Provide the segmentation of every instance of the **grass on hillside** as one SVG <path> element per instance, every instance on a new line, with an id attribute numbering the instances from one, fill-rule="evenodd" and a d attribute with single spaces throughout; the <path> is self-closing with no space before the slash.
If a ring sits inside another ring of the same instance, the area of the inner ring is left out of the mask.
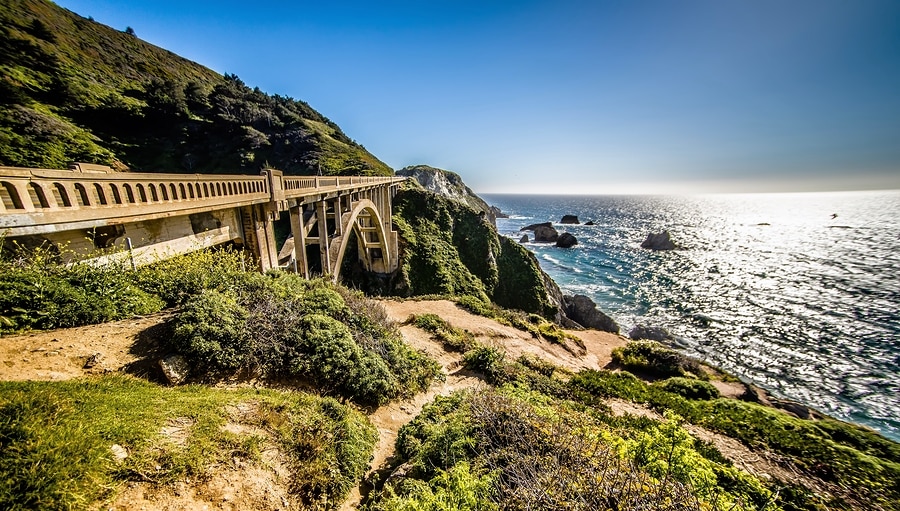
<path id="1" fill-rule="evenodd" d="M 508 509 L 587 509 L 638 506 L 661 509 L 712 509 L 823 510 L 830 509 L 900 509 L 900 445 L 864 428 L 833 420 L 806 420 L 757 404 L 722 398 L 710 383 L 693 377 L 665 377 L 672 366 L 661 366 L 655 383 L 646 382 L 625 371 L 582 371 L 573 375 L 539 359 L 524 357 L 508 361 L 500 350 L 475 343 L 464 355 L 466 368 L 483 373 L 488 382 L 503 389 L 499 398 L 490 391 L 458 396 L 448 405 L 438 400 L 402 433 L 397 445 L 403 454 L 400 461 L 417 467 L 407 478 L 393 481 L 371 502 L 371 509 L 401 509 L 432 508 L 435 502 L 467 502 L 474 498 Z M 696 440 L 683 427 L 685 421 L 728 436 L 802 474 L 814 487 L 804 486 L 796 480 L 758 479 L 736 468 L 711 444 Z M 646 417 L 614 414 L 604 401 L 610 397 L 645 404 L 666 418 L 661 421 Z M 446 334 L 434 317 L 419 317 L 416 324 Z M 601 473 L 605 481 L 585 479 L 585 475 Z M 480 403 L 476 413 L 467 408 L 472 401 Z M 629 493 L 641 485 L 647 490 L 639 495 Z M 502 411 L 492 410 L 493 403 L 503 403 Z M 557 421 L 574 420 L 577 427 Z M 510 436 L 501 442 L 492 435 Z M 680 495 L 674 501 L 663 496 Z M 549 481 L 541 475 L 555 474 Z M 483 424 L 484 417 L 496 417 Z"/>
<path id="2" fill-rule="evenodd" d="M 0 508 L 8 510 L 47 509 L 86 509 L 96 502 L 113 500 L 117 488 L 126 481 L 142 481 L 160 484 L 182 479 L 203 480 L 216 466 L 231 463 L 235 457 L 260 466 L 262 448 L 268 444 L 276 445 L 285 453 L 292 471 L 291 492 L 304 505 L 340 502 L 365 471 L 376 437 L 375 429 L 362 414 L 329 398 L 314 397 L 303 393 L 246 388 L 225 390 L 199 386 L 167 388 L 129 377 L 116 375 L 61 382 L 0 382 Z M 256 427 L 265 434 L 233 434 L 223 428 L 229 422 Z M 168 439 L 162 429 L 174 423 L 182 425 L 186 435 L 183 440 Z M 128 455 L 119 461 L 115 455 L 117 450 Z"/>

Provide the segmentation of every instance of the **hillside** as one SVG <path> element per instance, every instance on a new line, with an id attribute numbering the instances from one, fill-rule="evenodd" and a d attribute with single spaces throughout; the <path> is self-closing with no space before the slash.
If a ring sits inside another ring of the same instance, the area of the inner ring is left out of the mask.
<path id="1" fill-rule="evenodd" d="M 292 174 L 339 174 L 388 175 L 392 170 L 341 131 L 338 126 L 302 101 L 251 89 L 235 75 L 223 75 L 139 39 L 132 31 L 118 31 L 43 0 L 1 0 L 0 9 L 0 165 L 65 169 L 72 161 L 104 164 L 120 170 L 180 172 L 255 173 L 265 164 Z"/>

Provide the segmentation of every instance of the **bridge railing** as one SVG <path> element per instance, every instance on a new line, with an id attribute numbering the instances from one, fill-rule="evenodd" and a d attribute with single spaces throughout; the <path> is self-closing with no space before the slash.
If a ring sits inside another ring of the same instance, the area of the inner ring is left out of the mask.
<path id="1" fill-rule="evenodd" d="M 78 173 L 70 171 L 0 167 L 0 197 L 3 203 L 0 209 L 7 212 L 52 210 L 63 209 L 132 207 L 160 203 L 182 203 L 225 198 L 248 201 L 267 199 L 269 194 L 268 184 L 264 176 L 130 173 Z"/>
<path id="2" fill-rule="evenodd" d="M 7 231 L 12 236 L 78 227 L 82 224 L 94 224 L 105 219 L 159 218 L 198 211 L 268 202 L 271 196 L 266 176 L 226 175 L 80 172 L 58 170 L 0 167 L 0 231 Z"/>
<path id="3" fill-rule="evenodd" d="M 349 191 L 399 182 L 405 178 L 352 176 L 342 177 L 283 177 L 279 171 L 264 171 L 265 175 L 179 174 L 112 172 L 85 172 L 70 170 L 31 169 L 8 167 L 0 167 L 0 231 L 12 236 L 86 227 L 107 221 L 126 222 L 188 214 L 196 212 L 282 201 L 286 198 L 296 198 L 324 191 Z"/>
<path id="4" fill-rule="evenodd" d="M 295 195 L 289 192 L 301 190 L 305 191 L 314 190 L 351 188 L 358 185 L 378 185 L 399 183 L 407 178 L 372 176 L 330 176 L 326 177 L 320 176 L 285 176 L 283 180 L 285 192 L 290 196 Z"/>

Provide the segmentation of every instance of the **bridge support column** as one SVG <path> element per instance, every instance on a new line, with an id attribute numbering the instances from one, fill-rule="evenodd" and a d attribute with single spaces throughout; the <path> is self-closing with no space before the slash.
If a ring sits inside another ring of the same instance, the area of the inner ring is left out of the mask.
<path id="1" fill-rule="evenodd" d="M 302 206 L 295 206 L 290 208 L 289 214 L 294 242 L 294 255 L 297 266 L 297 272 L 305 278 L 309 280 L 309 267 L 307 259 L 306 246 L 306 228 L 304 218 L 304 210 Z"/>
<path id="2" fill-rule="evenodd" d="M 250 249 L 258 264 L 259 269 L 264 272 L 278 267 L 278 250 L 275 242 L 274 231 L 274 223 L 264 205 L 254 205 L 241 208 L 242 223 L 244 231 L 244 239 L 246 244 Z"/>
<path id="3" fill-rule="evenodd" d="M 327 221 L 327 206 L 326 201 L 318 201 L 316 204 L 316 214 L 318 226 L 322 273 L 325 275 L 333 272 L 332 263 L 330 255 L 330 250 Z M 341 221 L 336 219 L 336 223 Z"/>

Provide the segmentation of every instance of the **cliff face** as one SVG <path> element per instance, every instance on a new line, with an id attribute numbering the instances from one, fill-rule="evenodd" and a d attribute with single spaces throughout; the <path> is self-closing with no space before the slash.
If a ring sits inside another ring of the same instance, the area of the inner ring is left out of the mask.
<path id="1" fill-rule="evenodd" d="M 461 177 L 453 172 L 424 165 L 407 166 L 397 171 L 396 175 L 413 179 L 421 185 L 424 189 L 442 196 L 464 203 L 476 211 L 483 212 L 486 218 L 492 225 L 496 225 L 495 210 L 465 185 Z"/>
<path id="2" fill-rule="evenodd" d="M 491 301 L 501 306 L 538 314 L 558 322 L 565 322 L 563 297 L 556 283 L 542 271 L 536 258 L 527 249 L 497 233 L 491 208 L 468 188 L 457 174 L 425 166 L 403 168 L 398 175 L 414 178 L 394 199 L 394 222 L 400 235 L 401 266 L 386 292 L 393 295 L 410 296 L 436 294 L 461 296 L 468 295 Z"/>

